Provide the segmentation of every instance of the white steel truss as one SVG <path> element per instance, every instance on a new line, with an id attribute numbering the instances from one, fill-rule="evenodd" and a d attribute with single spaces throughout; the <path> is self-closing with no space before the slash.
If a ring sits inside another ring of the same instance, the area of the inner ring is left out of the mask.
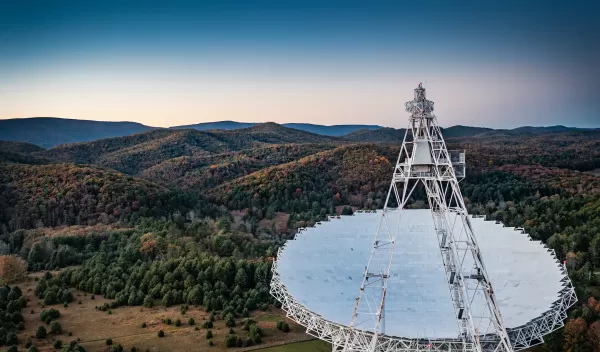
<path id="1" fill-rule="evenodd" d="M 433 110 L 434 103 L 426 99 L 425 90 L 420 83 L 415 91 L 413 100 L 406 103 L 406 110 L 411 113 L 409 123 L 396 164 L 384 207 L 349 325 L 345 326 L 328 321 L 299 304 L 287 291 L 277 273 L 277 263 L 274 264 L 271 292 L 281 303 L 288 316 L 307 328 L 307 333 L 331 343 L 334 351 L 360 352 L 401 351 L 477 351 L 510 352 L 543 342 L 542 336 L 561 327 L 567 308 L 576 302 L 574 290 L 565 272 L 565 287 L 554 308 L 541 317 L 519 328 L 507 331 L 497 305 L 493 288 L 484 264 L 458 183 L 458 177 L 464 177 L 464 153 L 450 153 L 447 149 Z M 398 227 L 390 226 L 401 221 L 387 221 L 390 216 L 402 216 L 404 212 L 391 210 L 404 209 L 414 201 L 415 188 L 419 185 L 423 186 L 431 210 L 457 323 L 456 338 L 439 340 L 406 339 L 385 335 L 385 301 L 396 242 L 402 238 Z M 460 226 L 450 222 L 452 215 L 459 219 Z"/>
<path id="2" fill-rule="evenodd" d="M 484 265 L 478 244 L 474 235 L 451 159 L 433 111 L 434 103 L 426 99 L 425 90 L 420 83 L 414 92 L 414 99 L 405 104 L 406 111 L 411 113 L 408 126 L 396 165 L 379 225 L 350 324 L 350 329 L 357 328 L 373 332 L 371 351 L 375 351 L 379 333 L 384 333 L 384 311 L 388 280 L 396 242 L 401 235 L 398 229 L 390 228 L 386 215 L 391 208 L 404 209 L 412 199 L 413 190 L 420 184 L 424 186 L 431 211 L 457 322 L 457 339 L 474 345 L 477 351 L 487 350 L 509 352 L 513 350 L 499 310 L 498 310 L 492 285 Z M 456 213 L 463 225 L 457 228 L 451 224 L 450 213 Z M 349 333 L 346 340 L 346 346 L 352 346 L 353 334 Z M 394 216 L 403 216 L 401 211 Z"/>

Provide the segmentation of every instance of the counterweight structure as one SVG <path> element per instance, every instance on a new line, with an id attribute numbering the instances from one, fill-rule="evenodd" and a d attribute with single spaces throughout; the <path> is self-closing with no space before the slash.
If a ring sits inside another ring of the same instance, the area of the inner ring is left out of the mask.
<path id="1" fill-rule="evenodd" d="M 476 351 L 513 351 L 496 302 L 492 284 L 486 271 L 461 192 L 452 157 L 460 167 L 459 176 L 464 176 L 464 153 L 449 153 L 433 111 L 434 103 L 426 99 L 426 90 L 419 84 L 414 93 L 414 99 L 405 104 L 406 109 L 411 115 L 381 217 L 380 223 L 365 271 L 350 326 L 373 331 L 369 351 L 380 351 L 378 335 L 385 334 L 385 303 L 392 260 L 399 259 L 394 257 L 395 246 L 403 239 L 397 228 L 392 228 L 388 218 L 392 216 L 403 217 L 404 211 L 389 213 L 388 208 L 404 209 L 419 184 L 424 186 L 434 222 L 440 250 L 457 322 L 458 336 L 462 343 Z M 359 351 L 364 342 L 355 340 L 355 335 L 349 333 L 343 351 Z M 458 214 L 453 221 L 459 221 L 463 226 L 456 226 L 450 222 L 450 213 Z M 402 220 L 393 222 L 399 224 Z"/>
<path id="2" fill-rule="evenodd" d="M 506 352 L 517 351 L 542 343 L 544 335 L 562 327 L 568 308 L 578 301 L 565 267 L 544 244 L 526 235 L 523 229 L 507 228 L 500 223 L 469 216 L 459 186 L 459 180 L 465 177 L 465 151 L 448 151 L 434 113 L 434 103 L 426 99 L 425 90 L 420 83 L 414 92 L 414 99 L 404 104 L 410 117 L 383 209 L 360 211 L 351 216 L 337 216 L 308 228 L 300 229 L 294 239 L 280 248 L 274 265 L 270 292 L 279 301 L 289 317 L 307 328 L 307 333 L 331 343 L 333 351 L 356 352 L 442 351 L 480 352 Z M 415 202 L 419 195 L 427 201 L 430 209 L 423 209 Z M 485 259 L 491 271 L 486 270 Z"/>

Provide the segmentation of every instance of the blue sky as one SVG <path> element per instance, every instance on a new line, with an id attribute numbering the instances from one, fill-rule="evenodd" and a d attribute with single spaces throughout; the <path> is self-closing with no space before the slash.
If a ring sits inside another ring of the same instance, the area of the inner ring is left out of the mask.
<path id="1" fill-rule="evenodd" d="M 156 126 L 168 126 L 220 120 L 329 123 L 368 123 L 402 128 L 407 122 L 402 103 L 412 97 L 412 89 L 422 80 L 435 103 L 439 122 L 444 126 L 459 124 L 496 127 L 563 124 L 571 126 L 600 127 L 600 5 L 592 1 L 315 1 L 112 1 L 0 2 L 0 119 L 45 116 L 118 121 L 129 120 Z"/>

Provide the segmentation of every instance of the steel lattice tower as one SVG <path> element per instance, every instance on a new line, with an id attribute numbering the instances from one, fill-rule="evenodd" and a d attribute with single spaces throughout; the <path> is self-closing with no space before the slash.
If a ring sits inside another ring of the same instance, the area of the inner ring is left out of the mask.
<path id="1" fill-rule="evenodd" d="M 386 216 L 403 216 L 403 209 L 413 200 L 417 186 L 423 185 L 433 218 L 441 255 L 457 322 L 457 343 L 463 346 L 463 351 L 513 351 L 501 314 L 497 306 L 494 292 L 479 249 L 459 186 L 459 178 L 464 177 L 464 152 L 448 152 L 437 119 L 433 113 L 434 103 L 426 99 L 425 89 L 420 84 L 414 91 L 414 99 L 405 104 L 406 111 L 410 113 L 409 123 L 397 161 L 377 232 L 365 270 L 349 329 L 344 340 L 334 344 L 334 350 L 351 351 L 386 351 L 389 347 L 383 345 L 379 336 L 385 333 L 385 302 L 394 250 L 398 241 L 402 241 L 402 233 L 396 228 L 390 228 L 390 223 L 399 225 L 400 221 L 388 221 Z M 367 336 L 355 333 L 355 329 L 372 332 Z M 460 220 L 451 222 L 451 218 Z"/>

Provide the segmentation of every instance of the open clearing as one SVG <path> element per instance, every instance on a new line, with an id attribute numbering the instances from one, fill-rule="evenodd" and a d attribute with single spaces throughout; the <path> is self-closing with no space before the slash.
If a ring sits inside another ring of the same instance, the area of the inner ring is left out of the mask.
<path id="1" fill-rule="evenodd" d="M 258 352 L 331 352 L 331 346 L 330 344 L 320 340 L 312 340 L 308 341 L 288 344 L 274 347 L 270 347 L 258 350 Z"/>
<path id="2" fill-rule="evenodd" d="M 110 301 L 98 295 L 92 300 L 90 295 L 72 288 L 75 300 L 66 309 L 62 304 L 42 307 L 42 301 L 34 295 L 35 284 L 34 277 L 42 274 L 30 274 L 26 281 L 20 284 L 24 295 L 28 300 L 28 306 L 22 310 L 25 321 L 25 330 L 19 334 L 20 350 L 25 350 L 24 343 L 28 338 L 42 351 L 55 351 L 52 347 L 55 340 L 60 339 L 64 343 L 79 339 L 81 344 L 90 352 L 101 351 L 106 352 L 110 348 L 106 344 L 106 339 L 111 338 L 114 344 L 121 344 L 128 352 L 133 345 L 140 351 L 226 351 L 225 338 L 230 333 L 221 317 L 216 320 L 212 329 L 214 346 L 209 346 L 208 341 L 205 337 L 206 329 L 202 328 L 202 324 L 209 319 L 209 314 L 200 307 L 190 306 L 185 315 L 181 314 L 179 305 L 167 308 L 160 306 L 149 308 L 124 306 L 112 310 L 110 314 L 94 308 Z M 264 336 L 260 345 L 254 346 L 252 349 L 306 340 L 309 336 L 305 334 L 304 328 L 285 318 L 285 312 L 272 308 L 267 312 L 258 311 L 252 312 L 251 316 L 263 330 Z M 59 335 L 51 335 L 39 340 L 34 337 L 38 326 L 45 324 L 40 321 L 40 311 L 50 308 L 58 309 L 61 314 L 59 321 L 64 332 Z M 244 318 L 237 318 L 234 333 L 245 340 L 249 334 L 240 327 Z M 276 323 L 280 320 L 287 321 L 291 330 L 288 334 L 276 329 Z M 161 322 L 168 317 L 174 322 L 179 318 L 182 326 L 168 325 Z M 157 336 L 158 330 L 163 330 L 166 336 L 162 339 Z M 195 319 L 195 326 L 191 326 L 187 323 L 190 317 Z M 145 321 L 147 328 L 140 327 Z M 241 348 L 234 348 L 230 350 L 246 350 Z"/>

